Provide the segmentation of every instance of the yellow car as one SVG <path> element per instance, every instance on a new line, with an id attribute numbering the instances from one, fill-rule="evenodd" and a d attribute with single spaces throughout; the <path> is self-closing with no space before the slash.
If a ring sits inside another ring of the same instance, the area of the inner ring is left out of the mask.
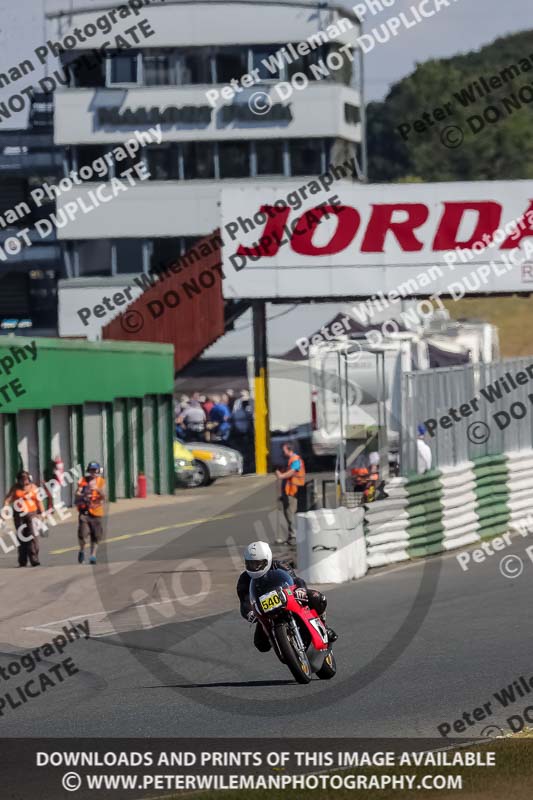
<path id="1" fill-rule="evenodd" d="M 233 475 L 241 475 L 243 470 L 243 457 L 238 451 L 218 444 L 199 442 L 189 442 L 185 445 L 180 440 L 174 439 L 174 455 L 176 478 L 179 482 L 191 487 L 206 486 L 211 484 L 218 478 Z M 185 451 L 193 467 L 181 463 L 185 460 Z M 178 480 L 178 467 L 182 472 Z"/>
<path id="2" fill-rule="evenodd" d="M 175 439 L 173 447 L 175 478 L 176 484 L 180 485 L 191 486 L 195 478 L 195 467 L 194 458 L 192 454 L 180 441 Z"/>

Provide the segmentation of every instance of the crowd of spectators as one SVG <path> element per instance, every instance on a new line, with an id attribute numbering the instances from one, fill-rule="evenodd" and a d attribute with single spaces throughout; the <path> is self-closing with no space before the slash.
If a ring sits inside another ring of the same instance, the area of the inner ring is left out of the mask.
<path id="1" fill-rule="evenodd" d="M 244 389 L 237 398 L 231 389 L 219 394 L 208 395 L 195 392 L 190 396 L 182 395 L 175 408 L 176 434 L 179 439 L 185 442 L 198 441 L 217 442 L 239 450 L 245 459 L 245 471 L 250 471 L 249 463 L 253 458 L 254 443 L 253 404 L 248 391 Z"/>

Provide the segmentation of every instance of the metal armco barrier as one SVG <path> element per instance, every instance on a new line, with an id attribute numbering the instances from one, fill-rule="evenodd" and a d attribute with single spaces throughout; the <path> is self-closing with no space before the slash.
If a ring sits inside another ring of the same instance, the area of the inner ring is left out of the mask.
<path id="1" fill-rule="evenodd" d="M 505 360 L 486 364 L 468 365 L 405 373 L 403 377 L 401 423 L 401 471 L 404 477 L 417 470 L 416 432 L 418 424 L 425 423 L 430 432 L 426 439 L 432 450 L 434 468 L 456 465 L 479 457 L 530 449 L 533 445 L 533 357 Z"/>

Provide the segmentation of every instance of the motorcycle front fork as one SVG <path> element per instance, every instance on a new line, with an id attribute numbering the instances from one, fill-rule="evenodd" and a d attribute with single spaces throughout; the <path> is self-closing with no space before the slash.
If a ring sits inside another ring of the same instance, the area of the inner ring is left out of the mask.
<path id="1" fill-rule="evenodd" d="M 295 641 L 300 652 L 305 653 L 305 647 L 297 624 L 293 616 L 291 616 L 290 621 L 290 627 L 294 637 Z"/>

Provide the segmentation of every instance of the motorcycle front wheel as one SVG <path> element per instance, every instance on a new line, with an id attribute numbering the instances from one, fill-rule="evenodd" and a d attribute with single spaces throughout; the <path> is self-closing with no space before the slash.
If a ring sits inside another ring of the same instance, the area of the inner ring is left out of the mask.
<path id="1" fill-rule="evenodd" d="M 326 657 L 321 668 L 317 672 L 317 677 L 323 680 L 327 680 L 333 678 L 336 674 L 336 662 L 332 651 L 330 651 Z"/>
<path id="2" fill-rule="evenodd" d="M 305 653 L 300 653 L 293 645 L 288 635 L 286 622 L 275 626 L 275 636 L 284 659 L 284 662 L 288 667 L 296 681 L 301 684 L 308 684 L 311 680 L 312 674 L 309 662 Z"/>

